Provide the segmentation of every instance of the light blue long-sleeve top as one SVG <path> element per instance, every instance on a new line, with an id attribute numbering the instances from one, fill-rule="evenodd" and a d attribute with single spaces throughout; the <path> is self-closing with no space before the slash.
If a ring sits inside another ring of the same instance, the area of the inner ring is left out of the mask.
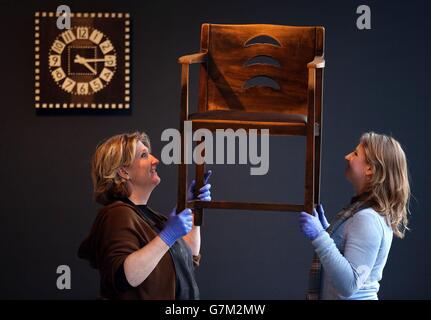
<path id="1" fill-rule="evenodd" d="M 370 207 L 359 211 L 336 227 L 331 236 L 324 230 L 312 243 L 322 264 L 321 289 L 320 298 L 325 300 L 329 299 L 374 300 L 378 299 L 379 282 L 382 278 L 382 273 L 388 257 L 393 237 L 393 232 L 386 222 L 385 218 Z"/>

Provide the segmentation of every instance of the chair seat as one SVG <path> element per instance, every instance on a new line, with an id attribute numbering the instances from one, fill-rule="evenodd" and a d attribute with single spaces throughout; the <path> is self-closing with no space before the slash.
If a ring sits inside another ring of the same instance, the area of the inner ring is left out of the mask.
<path id="1" fill-rule="evenodd" d="M 243 121 L 266 122 L 277 122 L 294 123 L 305 124 L 307 121 L 307 116 L 299 114 L 289 114 L 275 113 L 253 112 L 249 112 L 226 110 L 210 110 L 212 111 L 194 113 L 189 115 L 189 120 L 232 120 Z"/>

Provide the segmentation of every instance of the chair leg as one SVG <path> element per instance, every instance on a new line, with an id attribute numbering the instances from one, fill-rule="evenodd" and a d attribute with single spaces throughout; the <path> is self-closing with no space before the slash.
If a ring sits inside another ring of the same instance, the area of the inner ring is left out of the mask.
<path id="1" fill-rule="evenodd" d="M 185 152 L 186 148 L 184 144 L 185 143 L 184 134 L 184 129 L 183 125 L 180 126 L 182 143 L 181 144 L 181 163 L 179 164 L 178 179 L 177 202 L 177 213 L 183 211 L 187 206 L 187 191 L 188 187 L 187 182 L 187 164 L 185 160 L 186 159 Z"/>
<path id="2" fill-rule="evenodd" d="M 177 213 L 178 213 L 184 210 L 187 206 L 187 200 L 186 198 L 187 194 L 186 189 L 187 191 L 187 165 L 183 163 L 182 162 L 179 166 L 178 181 L 177 204 Z"/>
<path id="3" fill-rule="evenodd" d="M 196 164 L 195 168 L 196 178 L 195 192 L 194 194 L 195 198 L 197 197 L 199 193 L 199 189 L 204 186 L 204 181 L 205 163 L 202 161 L 202 164 Z M 195 208 L 194 219 L 194 225 L 199 226 L 203 225 L 203 217 L 204 209 L 202 208 Z M 198 160 L 202 160 L 203 160 L 205 153 L 205 148 L 202 152 L 202 158 Z M 205 141 L 203 137 L 202 140 L 199 144 L 205 143 Z"/>
<path id="4" fill-rule="evenodd" d="M 195 198 L 199 193 L 198 189 L 199 190 L 204 184 L 204 178 L 205 164 L 199 165 L 198 163 L 196 166 L 196 181 Z M 194 225 L 199 226 L 203 225 L 203 217 L 204 209 L 202 208 L 195 208 L 194 223 Z"/>
<path id="5" fill-rule="evenodd" d="M 315 158 L 315 142 L 314 127 L 309 126 L 307 130 L 306 143 L 306 157 L 305 180 L 305 188 L 304 203 L 304 207 L 305 211 L 311 214 L 314 208 L 315 179 L 314 180 L 315 170 L 314 166 L 315 162 L 314 160 Z"/>
<path id="6" fill-rule="evenodd" d="M 320 170 L 321 166 L 321 134 L 315 138 L 315 164 L 314 189 L 314 200 L 315 204 L 321 203 L 320 202 L 320 192 L 321 174 Z"/>

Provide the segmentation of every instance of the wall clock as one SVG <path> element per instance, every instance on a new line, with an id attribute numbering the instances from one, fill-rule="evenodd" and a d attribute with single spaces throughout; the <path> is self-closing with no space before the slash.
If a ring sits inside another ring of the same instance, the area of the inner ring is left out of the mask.
<path id="1" fill-rule="evenodd" d="M 131 104 L 130 93 L 130 16 L 126 13 L 71 13 L 71 29 L 58 29 L 56 22 L 59 15 L 54 12 L 35 12 L 35 109 L 104 109 L 129 109 Z"/>

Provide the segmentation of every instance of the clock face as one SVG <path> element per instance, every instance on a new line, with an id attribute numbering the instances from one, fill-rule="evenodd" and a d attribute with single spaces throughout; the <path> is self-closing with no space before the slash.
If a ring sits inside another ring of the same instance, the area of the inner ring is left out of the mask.
<path id="1" fill-rule="evenodd" d="M 65 114 L 87 112 L 116 110 L 120 113 L 130 111 L 131 103 L 131 23 L 129 14 L 120 12 L 70 12 L 70 29 L 61 29 L 58 25 L 58 19 L 62 19 L 61 14 L 54 12 L 35 12 L 35 40 L 34 98 L 36 111 L 42 114 L 68 109 Z"/>
<path id="2" fill-rule="evenodd" d="M 77 95 L 91 95 L 107 87 L 115 75 L 117 64 L 117 56 L 115 48 L 109 38 L 102 32 L 90 26 L 75 26 L 70 29 L 60 33 L 50 47 L 48 58 L 48 63 L 51 76 L 60 88 L 70 94 Z"/>

